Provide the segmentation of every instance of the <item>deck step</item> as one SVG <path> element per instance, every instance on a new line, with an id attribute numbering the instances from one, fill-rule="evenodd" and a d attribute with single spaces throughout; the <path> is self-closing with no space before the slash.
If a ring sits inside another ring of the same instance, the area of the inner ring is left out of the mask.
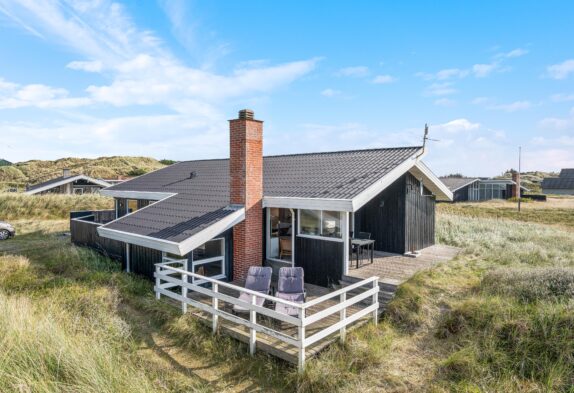
<path id="1" fill-rule="evenodd" d="M 380 279 L 379 282 L 379 287 L 383 290 L 387 291 L 392 292 L 396 291 L 396 289 L 401 283 L 400 281 L 391 279 Z M 339 281 L 346 282 L 348 286 L 350 284 L 356 283 L 363 280 L 363 279 L 351 276 L 345 275 L 343 275 L 342 279 Z"/>
<path id="2" fill-rule="evenodd" d="M 379 284 L 380 291 L 378 296 L 379 306 L 379 311 L 384 311 L 387 305 L 394 297 L 396 290 L 397 286 L 393 284 L 381 282 Z M 342 280 L 339 281 L 340 285 L 343 287 L 353 284 L 359 281 L 361 281 L 352 277 L 353 281 L 346 280 L 347 276 L 344 276 Z M 348 292 L 348 298 L 359 294 L 363 292 L 361 288 L 356 289 Z M 370 304 L 370 299 L 366 299 L 361 303 Z"/>

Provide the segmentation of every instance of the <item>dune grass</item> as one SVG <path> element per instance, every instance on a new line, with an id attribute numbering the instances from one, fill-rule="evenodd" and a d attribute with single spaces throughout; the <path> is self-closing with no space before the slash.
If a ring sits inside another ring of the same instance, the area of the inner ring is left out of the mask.
<path id="1" fill-rule="evenodd" d="M 492 218 L 554 225 L 558 225 L 574 229 L 574 198 L 562 198 L 550 197 L 547 202 L 535 202 L 523 203 L 521 212 L 517 212 L 517 203 L 510 201 L 497 201 L 449 204 L 444 203 L 438 204 L 438 211 L 441 213 L 450 214 L 472 218 Z"/>
<path id="2" fill-rule="evenodd" d="M 44 219 L 64 219 L 69 217 L 70 211 L 112 209 L 114 199 L 97 195 L 29 195 L 13 193 L 0 193 L 0 220 Z"/>
<path id="3" fill-rule="evenodd" d="M 472 218 L 455 210 L 440 209 L 437 224 L 437 241 L 462 248 L 462 253 L 455 259 L 418 274 L 402 285 L 378 327 L 369 324 L 349 334 L 347 343 L 333 345 L 318 357 L 309 360 L 303 374 L 299 376 L 293 367 L 261 353 L 252 358 L 247 355 L 246 346 L 224 336 L 212 336 L 210 330 L 190 315 L 182 316 L 177 308 L 155 301 L 150 281 L 120 271 L 118 264 L 86 250 L 70 245 L 68 238 L 59 235 L 67 229 L 67 220 L 18 220 L 21 236 L 0 244 L 0 355 L 0 391 L 93 391 L 104 392 L 121 391 L 209 392 L 213 391 L 384 392 L 471 392 L 490 391 L 523 392 L 570 391 L 574 383 L 574 306 L 574 233 L 568 227 L 541 224 L 546 218 L 538 217 L 535 222 L 518 222 L 509 218 L 493 218 L 487 213 Z M 541 209 L 532 209 L 538 215 L 548 214 Z"/>

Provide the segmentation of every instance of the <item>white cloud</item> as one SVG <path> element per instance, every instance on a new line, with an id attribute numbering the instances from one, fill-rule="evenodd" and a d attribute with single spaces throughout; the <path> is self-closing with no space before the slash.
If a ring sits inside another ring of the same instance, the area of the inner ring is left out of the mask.
<path id="1" fill-rule="evenodd" d="M 517 48 L 515 49 L 505 53 L 500 53 L 495 57 L 514 58 L 521 57 L 529 53 L 529 51 L 525 49 L 521 48 Z"/>
<path id="2" fill-rule="evenodd" d="M 539 122 L 539 126 L 546 129 L 561 130 L 570 130 L 570 129 L 574 130 L 574 106 L 570 111 L 569 116 L 564 118 L 553 117 L 545 118 Z"/>
<path id="3" fill-rule="evenodd" d="M 387 84 L 392 83 L 396 81 L 396 78 L 395 78 L 390 75 L 378 75 L 373 79 L 372 83 L 377 84 Z"/>
<path id="4" fill-rule="evenodd" d="M 322 90 L 320 94 L 323 96 L 328 97 L 332 97 L 340 95 L 341 93 L 340 91 L 329 88 Z"/>
<path id="5" fill-rule="evenodd" d="M 67 64 L 66 67 L 75 70 L 79 70 L 87 72 L 92 72 L 96 73 L 101 72 L 103 68 L 103 63 L 100 61 L 96 60 L 94 61 L 73 61 Z"/>
<path id="6" fill-rule="evenodd" d="M 469 75 L 469 71 L 467 70 L 456 68 L 450 68 L 448 69 L 444 69 L 437 72 L 433 74 L 431 73 L 425 73 L 421 72 L 414 74 L 419 77 L 425 80 L 446 80 L 454 78 L 463 78 Z"/>
<path id="7" fill-rule="evenodd" d="M 475 97 L 471 102 L 472 104 L 477 105 L 481 105 L 486 103 L 490 101 L 491 100 L 487 97 Z"/>
<path id="8" fill-rule="evenodd" d="M 489 75 L 500 67 L 501 66 L 497 63 L 492 63 L 488 64 L 476 64 L 472 66 L 472 71 L 474 75 L 478 78 L 482 78 L 487 76 Z"/>
<path id="9" fill-rule="evenodd" d="M 434 101 L 434 104 L 439 106 L 450 107 L 456 105 L 456 101 L 446 98 L 442 98 Z"/>
<path id="10" fill-rule="evenodd" d="M 448 133 L 454 133 L 467 132 L 479 129 L 481 124 L 477 123 L 474 123 L 465 118 L 456 119 L 442 124 L 434 125 L 430 128 L 433 130 L 444 131 Z"/>
<path id="11" fill-rule="evenodd" d="M 244 98 L 257 94 L 266 94 L 277 88 L 288 84 L 312 71 L 319 59 L 309 59 L 276 65 L 252 64 L 247 68 L 243 62 L 228 74 L 219 74 L 202 69 L 189 67 L 174 56 L 152 32 L 139 29 L 121 5 L 109 1 L 58 3 L 31 0 L 4 6 L 10 9 L 10 17 L 18 16 L 22 19 L 34 21 L 38 29 L 59 43 L 63 42 L 91 60 L 70 62 L 67 68 L 91 72 L 108 71 L 112 79 L 111 83 L 89 86 L 86 90 L 89 96 L 72 100 L 62 91 L 53 91 L 52 100 L 61 99 L 56 105 L 75 105 L 84 104 L 88 101 L 111 104 L 116 106 L 156 104 L 174 110 L 184 106 L 187 101 L 201 102 L 205 105 L 219 106 L 229 99 L 240 97 Z M 25 105 L 25 99 L 15 103 L 5 103 L 4 107 Z M 43 99 L 43 107 L 54 106 Z"/>
<path id="12" fill-rule="evenodd" d="M 445 82 L 443 83 L 434 83 L 427 87 L 424 94 L 428 96 L 442 96 L 449 95 L 457 93 L 457 90 L 453 86 L 452 82 Z"/>
<path id="13" fill-rule="evenodd" d="M 547 73 L 549 77 L 555 79 L 559 80 L 566 79 L 570 74 L 574 73 L 574 59 L 570 59 L 561 63 L 553 65 L 547 67 Z"/>
<path id="14" fill-rule="evenodd" d="M 507 112 L 513 112 L 530 109 L 533 105 L 530 101 L 518 101 L 507 104 L 504 104 L 492 105 L 488 107 L 488 109 L 495 110 L 499 110 Z"/>
<path id="15" fill-rule="evenodd" d="M 365 66 L 354 66 L 350 67 L 342 68 L 335 73 L 336 76 L 349 77 L 365 77 L 369 75 L 370 73 L 369 68 Z"/>
<path id="16" fill-rule="evenodd" d="M 23 86 L 0 79 L 0 109 L 11 109 L 27 107 L 48 108 L 67 108 L 83 106 L 90 103 L 89 98 L 73 98 L 69 97 L 69 92 L 65 89 L 52 87 L 41 84 L 31 84 Z"/>
<path id="17" fill-rule="evenodd" d="M 574 94 L 566 94 L 558 93 L 560 94 L 555 94 L 551 96 L 552 101 L 557 102 L 563 102 L 574 101 Z"/>

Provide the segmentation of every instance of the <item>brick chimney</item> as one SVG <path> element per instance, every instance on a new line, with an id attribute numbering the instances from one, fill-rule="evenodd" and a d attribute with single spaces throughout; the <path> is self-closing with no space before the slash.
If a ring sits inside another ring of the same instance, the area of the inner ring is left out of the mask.
<path id="1" fill-rule="evenodd" d="M 71 176 L 71 172 L 70 169 L 63 169 L 63 178 L 67 178 Z"/>
<path id="2" fill-rule="evenodd" d="M 518 183 L 519 185 L 520 177 L 520 173 L 516 171 L 513 171 L 512 174 L 512 180 L 515 184 L 512 185 L 511 197 L 516 197 L 516 198 L 520 197 L 520 193 Z"/>
<path id="3" fill-rule="evenodd" d="M 244 109 L 240 111 L 237 119 L 230 120 L 230 159 L 229 163 L 230 177 L 230 204 L 237 204 L 245 206 L 245 220 L 233 228 L 233 279 L 245 279 L 249 266 L 262 265 L 263 257 L 262 247 L 263 225 L 263 212 L 262 208 L 263 186 L 263 158 L 262 154 L 263 122 L 255 119 L 253 110 Z"/>

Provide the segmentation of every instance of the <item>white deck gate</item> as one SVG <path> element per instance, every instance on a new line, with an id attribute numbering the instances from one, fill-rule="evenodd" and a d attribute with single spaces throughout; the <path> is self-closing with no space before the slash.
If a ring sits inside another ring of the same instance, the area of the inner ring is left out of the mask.
<path id="1" fill-rule="evenodd" d="M 272 296 L 253 291 L 225 282 L 203 276 L 187 271 L 187 261 L 164 258 L 164 262 L 156 264 L 155 278 L 156 282 L 154 289 L 158 299 L 163 295 L 182 303 L 182 312 L 187 312 L 187 304 L 212 314 L 212 327 L 214 334 L 217 330 L 219 317 L 249 328 L 249 347 L 251 355 L 255 353 L 257 341 L 257 333 L 263 333 L 298 348 L 298 370 L 303 370 L 305 362 L 305 349 L 332 334 L 339 333 L 341 341 L 345 341 L 346 327 L 371 313 L 375 325 L 378 320 L 378 296 L 379 290 L 378 277 L 372 277 L 303 303 L 295 303 Z M 257 323 L 257 313 L 297 327 L 298 334 L 294 337 L 269 327 Z M 298 317 L 289 316 L 271 309 L 256 305 L 256 296 L 273 303 L 281 303 L 298 310 Z M 307 337 L 305 330 L 308 326 L 330 316 L 339 312 L 339 321 Z M 219 300 L 242 307 L 249 310 L 249 319 L 245 319 L 219 308 Z M 221 287 L 251 295 L 251 299 L 249 303 L 221 292 Z M 210 305 L 188 297 L 188 291 L 192 291 L 209 296 L 212 300 Z M 196 282 L 211 283 L 211 289 L 191 282 L 190 277 L 197 279 Z M 349 292 L 358 290 L 363 287 L 369 288 L 348 298 Z M 307 315 L 312 306 L 321 310 L 311 315 Z M 359 306 L 364 306 L 352 314 L 346 313 L 352 305 L 356 311 Z M 359 303 L 371 298 L 370 304 L 365 306 Z M 325 302 L 339 301 L 330 307 Z M 180 292 L 173 292 L 179 286 Z M 324 303 L 325 308 L 319 308 Z"/>

